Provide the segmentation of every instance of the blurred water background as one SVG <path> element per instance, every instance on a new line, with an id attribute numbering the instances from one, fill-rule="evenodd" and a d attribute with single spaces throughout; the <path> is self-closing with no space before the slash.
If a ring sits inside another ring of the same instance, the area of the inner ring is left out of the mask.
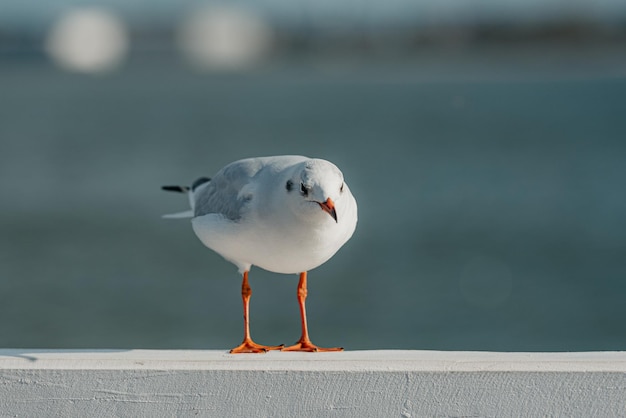
<path id="1" fill-rule="evenodd" d="M 360 221 L 353 239 L 329 262 L 309 274 L 309 328 L 316 344 L 357 349 L 415 349 L 527 351 L 626 350 L 626 4 L 611 1 L 483 2 L 332 2 L 238 2 L 237 6 L 196 2 L 84 2 L 56 0 L 37 5 L 11 0 L 0 6 L 0 347 L 47 348 L 229 348 L 239 343 L 242 335 L 240 280 L 235 268 L 199 243 L 187 220 L 162 220 L 160 215 L 187 209 L 183 196 L 161 192 L 161 184 L 189 183 L 198 176 L 211 175 L 228 162 L 249 156 L 299 154 L 330 159 L 341 168 L 359 204 Z M 293 343 L 300 335 L 296 294 L 297 278 L 252 269 L 252 337 L 264 344 Z"/>

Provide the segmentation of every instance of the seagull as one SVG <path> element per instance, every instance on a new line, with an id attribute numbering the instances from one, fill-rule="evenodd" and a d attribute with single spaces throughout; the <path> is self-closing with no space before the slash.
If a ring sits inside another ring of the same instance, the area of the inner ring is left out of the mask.
<path id="1" fill-rule="evenodd" d="M 203 244 L 235 265 L 243 278 L 241 292 L 243 302 L 244 338 L 240 345 L 232 349 L 229 353 L 263 353 L 271 350 L 315 352 L 342 351 L 340 347 L 324 348 L 314 345 L 309 338 L 305 302 L 307 295 L 307 272 L 326 262 L 352 237 L 357 223 L 357 204 L 339 168 L 329 161 L 298 156 L 272 156 L 238 160 L 225 166 L 211 178 L 201 177 L 189 186 L 163 186 L 164 190 L 188 193 L 191 210 L 163 216 L 167 218 L 190 218 L 194 232 Z M 300 339 L 292 346 L 268 346 L 255 343 L 251 338 L 249 322 L 249 305 L 252 292 L 248 277 L 253 265 L 274 273 L 300 275 L 297 290 L 302 332 Z"/>

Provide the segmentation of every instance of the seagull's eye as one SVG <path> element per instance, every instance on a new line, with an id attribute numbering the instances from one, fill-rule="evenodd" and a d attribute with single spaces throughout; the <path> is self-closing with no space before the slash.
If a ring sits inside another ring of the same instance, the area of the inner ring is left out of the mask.
<path id="1" fill-rule="evenodd" d="M 307 196 L 309 191 L 307 187 L 303 184 L 305 183 L 301 183 L 301 187 L 300 190 L 303 196 Z"/>
<path id="2" fill-rule="evenodd" d="M 342 183 L 341 187 L 340 188 L 340 192 L 342 193 L 344 189 L 344 184 L 346 183 Z"/>
<path id="3" fill-rule="evenodd" d="M 293 188 L 293 182 L 290 180 L 288 180 L 286 184 L 286 189 L 287 191 L 291 191 Z"/>

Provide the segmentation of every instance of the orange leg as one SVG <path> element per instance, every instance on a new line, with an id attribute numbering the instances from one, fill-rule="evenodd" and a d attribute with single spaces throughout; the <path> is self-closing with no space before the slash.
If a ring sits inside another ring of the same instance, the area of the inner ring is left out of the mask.
<path id="1" fill-rule="evenodd" d="M 300 275 L 300 279 L 298 287 L 297 294 L 301 316 L 302 335 L 300 339 L 295 345 L 283 348 L 282 351 L 296 351 L 319 352 L 342 351 L 344 349 L 340 347 L 332 348 L 322 348 L 315 345 L 311 342 L 308 333 L 305 302 L 307 295 L 307 273 L 303 271 Z"/>
<path id="2" fill-rule="evenodd" d="M 248 281 L 248 271 L 245 271 L 243 275 L 242 288 L 242 295 L 244 315 L 244 340 L 239 346 L 230 350 L 230 354 L 247 353 L 264 353 L 270 350 L 279 350 L 283 348 L 283 345 L 279 346 L 266 346 L 257 344 L 253 342 L 250 336 L 249 317 L 249 302 L 252 292 L 251 288 Z"/>

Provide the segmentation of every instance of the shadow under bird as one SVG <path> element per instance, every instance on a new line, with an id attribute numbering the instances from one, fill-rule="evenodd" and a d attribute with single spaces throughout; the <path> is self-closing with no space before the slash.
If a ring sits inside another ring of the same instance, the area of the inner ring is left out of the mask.
<path id="1" fill-rule="evenodd" d="M 257 353 L 271 350 L 294 351 L 341 351 L 343 348 L 321 348 L 311 342 L 308 331 L 305 304 L 307 293 L 307 271 L 316 268 L 332 257 L 352 236 L 357 224 L 357 204 L 340 170 L 329 161 L 298 156 L 273 156 L 239 160 L 225 166 L 211 179 L 204 177 L 198 179 L 190 186 L 163 186 L 164 190 L 188 193 L 191 210 L 164 216 L 168 218 L 192 218 L 193 230 L 202 243 L 237 266 L 243 277 L 242 292 L 244 319 L 244 338 L 242 344 L 232 349 L 230 353 Z M 259 345 L 251 339 L 249 323 L 249 303 L 252 292 L 247 278 L 252 264 L 275 273 L 299 274 L 297 296 L 300 309 L 302 333 L 298 343 L 288 347 Z"/>

